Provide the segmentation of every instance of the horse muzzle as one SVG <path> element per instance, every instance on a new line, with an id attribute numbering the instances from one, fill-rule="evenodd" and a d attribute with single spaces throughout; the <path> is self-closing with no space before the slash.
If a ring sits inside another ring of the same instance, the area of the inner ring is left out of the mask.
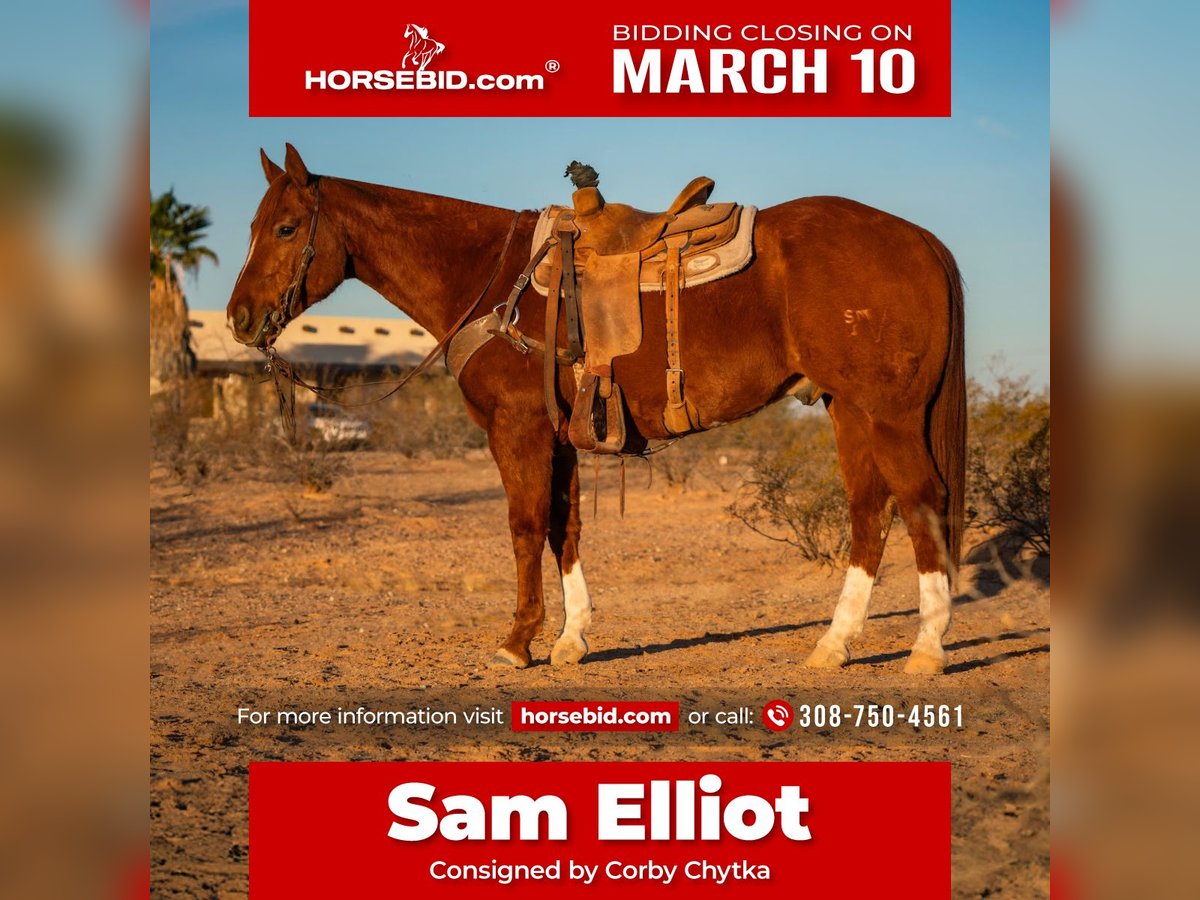
<path id="1" fill-rule="evenodd" d="M 251 344 L 261 350 L 269 349 L 281 333 L 287 321 L 282 310 L 274 309 L 264 317 Z"/>
<path id="2" fill-rule="evenodd" d="M 275 309 L 264 315 L 253 332 L 249 332 L 250 312 L 246 307 L 239 307 L 234 317 L 230 320 L 231 330 L 235 339 L 241 344 L 263 350 L 268 349 L 278 337 L 286 323 L 282 310 Z"/>

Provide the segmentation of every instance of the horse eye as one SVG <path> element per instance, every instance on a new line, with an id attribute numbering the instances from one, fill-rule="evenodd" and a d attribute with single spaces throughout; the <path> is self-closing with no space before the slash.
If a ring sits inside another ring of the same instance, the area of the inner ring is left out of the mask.
<path id="1" fill-rule="evenodd" d="M 286 238 L 292 236 L 296 231 L 296 227 L 289 225 L 282 225 L 277 228 L 277 236 L 281 238 Z"/>

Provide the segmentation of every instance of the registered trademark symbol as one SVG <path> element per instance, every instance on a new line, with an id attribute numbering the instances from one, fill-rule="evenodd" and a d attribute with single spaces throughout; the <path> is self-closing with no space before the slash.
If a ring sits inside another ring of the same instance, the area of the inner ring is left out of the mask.
<path id="1" fill-rule="evenodd" d="M 552 59 L 546 62 L 544 67 L 547 72 L 552 73 L 559 71 L 560 67 L 559 61 Z"/>

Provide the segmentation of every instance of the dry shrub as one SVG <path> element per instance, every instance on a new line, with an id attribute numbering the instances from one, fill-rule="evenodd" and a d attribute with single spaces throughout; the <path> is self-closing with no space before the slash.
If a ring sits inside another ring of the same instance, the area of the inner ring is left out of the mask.
<path id="1" fill-rule="evenodd" d="M 192 420 L 181 429 L 177 426 L 152 417 L 151 424 L 152 461 L 165 467 L 180 483 L 197 484 L 209 478 L 223 478 L 261 464 L 267 453 L 261 441 L 251 440 L 245 432 L 232 429 L 222 423 Z M 278 435 L 267 435 L 262 439 L 268 441 L 278 440 Z"/>
<path id="2" fill-rule="evenodd" d="M 445 374 L 433 374 L 420 377 L 395 394 L 378 402 L 352 408 L 349 412 L 368 420 L 372 427 L 372 435 L 367 445 L 374 449 L 399 452 L 410 457 L 455 458 L 468 451 L 486 446 L 486 433 L 471 421 L 467 414 L 462 396 L 454 379 Z M 366 386 L 361 389 L 347 392 L 347 397 L 370 399 L 387 392 L 387 387 Z"/>
<path id="3" fill-rule="evenodd" d="M 732 515 L 759 534 L 795 547 L 804 559 L 832 567 L 845 561 L 850 547 L 850 525 L 847 500 L 840 472 L 831 424 L 825 415 L 797 414 L 794 406 L 784 415 L 774 414 L 769 431 L 747 428 L 743 433 L 746 439 L 767 440 L 768 433 L 774 437 L 773 446 L 759 450 L 750 475 L 739 490 L 737 500 L 728 508 Z"/>
<path id="4" fill-rule="evenodd" d="M 306 424 L 303 402 L 297 398 L 297 429 L 294 437 L 285 434 L 278 412 L 274 389 L 253 379 L 238 380 L 230 389 L 237 392 L 238 401 L 225 407 L 212 417 L 198 415 L 196 396 L 182 406 L 152 402 L 151 429 L 152 460 L 165 467 L 182 483 L 195 484 L 209 478 L 219 479 L 241 477 L 248 473 L 265 480 L 293 483 L 313 492 L 327 491 L 348 467 Z"/>
<path id="5" fill-rule="evenodd" d="M 682 439 L 665 450 L 650 457 L 655 477 L 662 475 L 670 486 L 686 490 L 702 478 L 722 492 L 734 491 L 745 482 L 750 464 L 762 457 L 778 452 L 782 442 L 804 438 L 793 435 L 794 429 L 810 427 L 798 423 L 817 412 L 804 410 L 786 401 L 775 404 L 748 418 Z"/>
<path id="6" fill-rule="evenodd" d="M 1050 407 L 1048 393 L 1044 390 L 1035 392 L 1028 387 L 1028 379 L 999 374 L 989 389 L 973 381 L 969 386 L 969 434 L 967 521 L 969 526 L 985 534 L 1021 548 L 1027 547 L 1038 553 L 1050 553 Z"/>
<path id="7" fill-rule="evenodd" d="M 235 378 L 215 383 L 215 392 L 228 399 L 213 409 L 213 415 L 160 403 L 151 420 L 152 457 L 183 481 L 196 482 L 204 478 L 230 476 L 250 470 L 271 479 L 282 473 L 285 480 L 294 481 L 311 490 L 324 490 L 349 466 L 348 452 L 363 449 L 399 452 L 410 457 L 450 458 L 486 446 L 486 434 L 469 419 L 455 381 L 446 375 L 428 375 L 417 379 L 392 396 L 385 396 L 398 376 L 376 376 L 340 379 L 332 372 L 307 373 L 312 382 L 331 389 L 321 404 L 343 404 L 347 418 L 365 420 L 371 427 L 370 437 L 361 448 L 350 444 L 329 447 L 309 422 L 309 406 L 318 400 L 308 392 L 298 388 L 296 398 L 296 444 L 287 441 L 278 411 L 274 387 L 260 378 Z M 214 393 L 214 382 L 197 380 L 198 394 Z"/>
<path id="8" fill-rule="evenodd" d="M 832 433 L 827 417 L 798 414 L 793 404 L 778 404 L 753 418 L 723 431 L 723 446 L 754 450 L 754 463 L 729 511 L 756 532 L 796 547 L 805 559 L 829 565 L 844 561 L 849 549 L 849 512 Z M 1002 361 L 995 364 L 990 388 L 972 380 L 968 386 L 969 428 L 968 448 L 967 523 L 985 537 L 1041 553 L 1050 552 L 1050 408 L 1048 392 L 1031 390 L 1027 379 L 996 372 Z"/>
<path id="9" fill-rule="evenodd" d="M 351 470 L 347 454 L 335 451 L 323 442 L 292 442 L 280 439 L 277 443 L 277 458 L 281 465 L 272 469 L 281 480 L 298 484 L 307 492 L 318 494 L 330 491 L 335 482 Z"/>
<path id="10" fill-rule="evenodd" d="M 784 400 L 767 407 L 756 414 L 689 439 L 700 442 L 710 449 L 751 456 L 773 453 L 795 442 L 807 440 L 812 432 L 813 423 L 827 419 L 822 407 L 804 407 L 791 400 Z"/>
<path id="11" fill-rule="evenodd" d="M 661 452 L 657 453 L 650 457 L 653 473 L 664 477 L 668 485 L 674 488 L 685 490 L 693 479 L 706 454 L 701 435 L 680 440 Z"/>
<path id="12" fill-rule="evenodd" d="M 177 391 L 157 393 L 150 396 L 150 427 L 151 459 L 156 463 L 165 467 L 181 483 L 194 483 L 203 480 L 209 473 L 209 462 L 189 438 L 189 419 L 186 409 L 182 408 Z"/>
<path id="13" fill-rule="evenodd" d="M 318 437 L 309 434 L 299 425 L 296 440 L 289 439 L 277 425 L 269 424 L 252 431 L 234 428 L 222 423 L 206 423 L 210 427 L 194 428 L 185 448 L 167 464 L 175 476 L 185 483 L 198 483 L 206 478 L 227 479 L 249 475 L 265 481 L 296 485 L 311 493 L 323 493 L 331 490 L 336 481 L 351 472 L 351 455 L 331 447 Z"/>

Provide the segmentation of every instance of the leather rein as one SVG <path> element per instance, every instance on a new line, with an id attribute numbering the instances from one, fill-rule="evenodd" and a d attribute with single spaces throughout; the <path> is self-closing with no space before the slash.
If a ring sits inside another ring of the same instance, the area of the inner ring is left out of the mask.
<path id="1" fill-rule="evenodd" d="M 373 381 L 353 386 L 392 385 L 392 389 L 378 397 L 359 403 L 348 403 L 328 395 L 334 391 L 347 390 L 351 385 L 329 388 L 310 384 L 297 374 L 293 365 L 279 355 L 272 342 L 258 347 L 267 358 L 266 370 L 275 382 L 282 417 L 288 434 L 294 436 L 295 414 L 295 386 L 303 387 L 322 399 L 344 407 L 359 407 L 382 401 L 395 394 L 412 380 L 429 369 L 444 353 L 449 343 L 476 311 L 486 296 L 503 267 L 514 238 L 521 213 L 517 211 L 514 215 L 493 270 L 476 298 L 431 350 L 416 366 L 396 381 Z M 278 308 L 272 311 L 264 321 L 264 335 L 269 321 L 276 337 L 303 309 L 295 310 L 315 254 L 314 245 L 321 207 L 320 182 L 318 178 L 314 183 L 315 204 L 308 237 L 296 266 L 292 280 L 281 296 Z"/>

